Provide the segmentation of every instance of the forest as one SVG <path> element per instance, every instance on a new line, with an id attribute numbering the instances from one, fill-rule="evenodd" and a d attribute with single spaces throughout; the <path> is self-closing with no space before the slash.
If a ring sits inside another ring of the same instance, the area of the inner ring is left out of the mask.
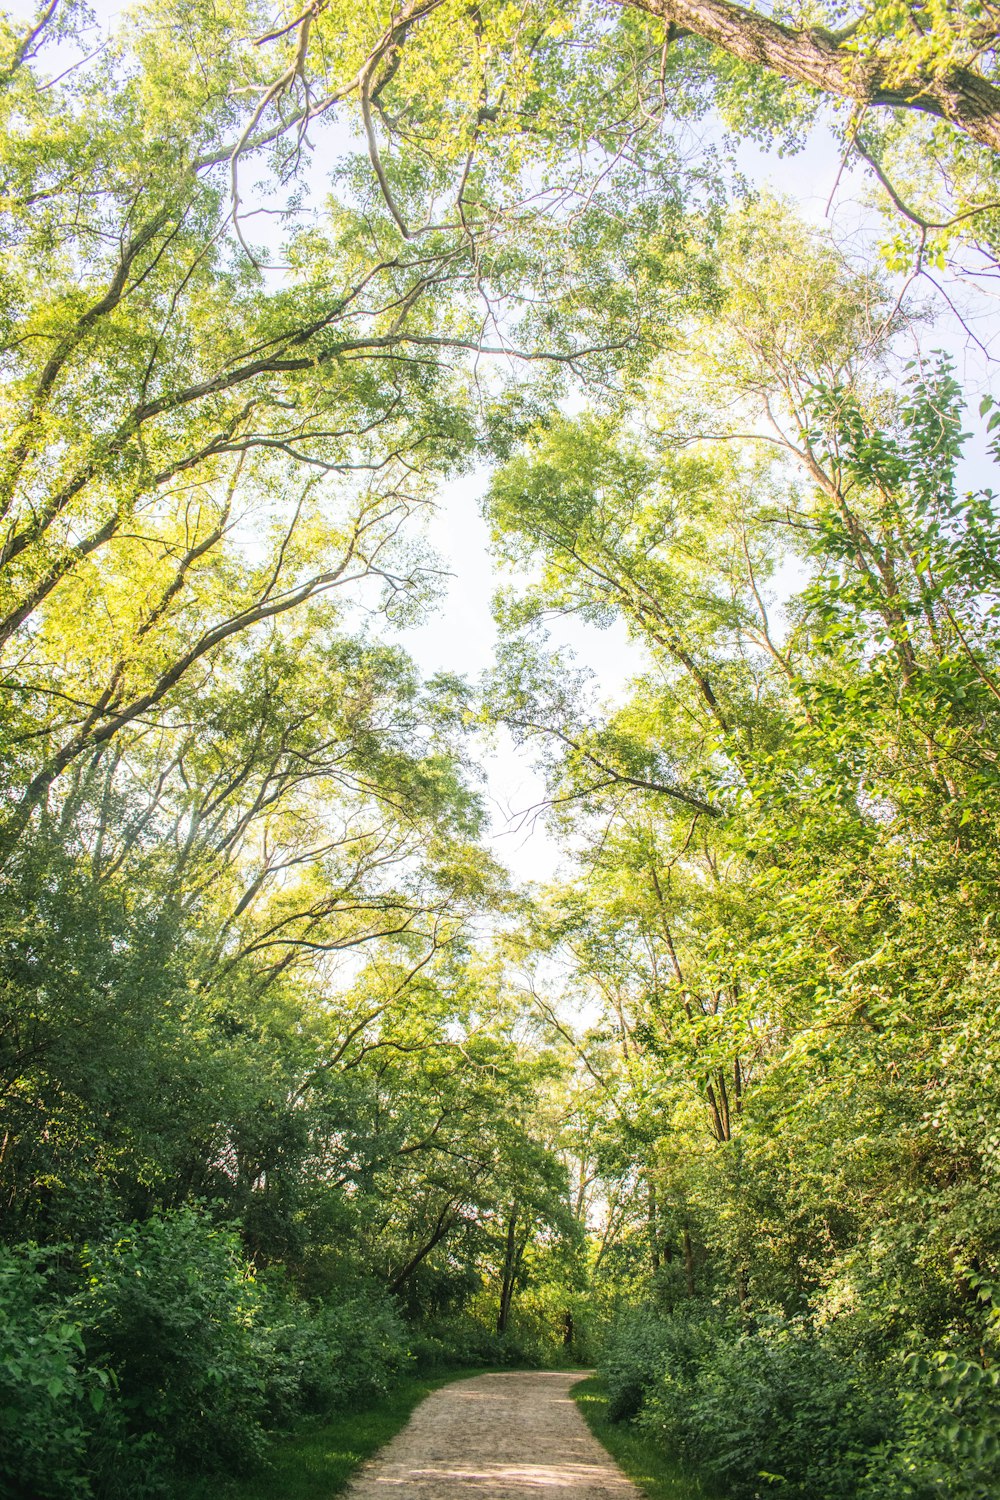
<path id="1" fill-rule="evenodd" d="M 722 1500 L 994 1500 L 1000 1492 L 1000 523 L 995 301 L 1000 278 L 1000 7 L 984 0 L 338 0 L 140 0 L 118 11 L 50 0 L 0 16 L 0 1489 L 11 1500 L 166 1500 L 266 1465 L 277 1434 L 327 1411 L 364 1406 L 410 1373 L 490 1366 L 597 1366 L 612 1420 L 687 1466 L 696 1493 Z M 497 650 L 488 672 L 461 675 L 408 649 L 460 570 L 436 521 L 443 496 L 482 514 L 491 539 Z M 544 780 L 536 834 L 559 852 L 553 879 L 515 876 L 498 833 L 490 765 L 506 754 Z M 620 670 L 594 670 L 585 643 L 621 642 Z"/>

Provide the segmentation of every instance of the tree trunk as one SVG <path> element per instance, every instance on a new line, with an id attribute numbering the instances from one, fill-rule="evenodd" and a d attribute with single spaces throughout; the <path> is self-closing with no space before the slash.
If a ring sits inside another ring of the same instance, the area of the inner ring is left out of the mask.
<path id="1" fill-rule="evenodd" d="M 500 1301 L 497 1320 L 497 1333 L 503 1334 L 507 1327 L 513 1298 L 514 1284 L 518 1258 L 516 1240 L 516 1230 L 518 1211 L 516 1202 L 512 1207 L 508 1223 L 502 1277 Z"/>
<path id="2" fill-rule="evenodd" d="M 683 1231 L 683 1242 L 686 1284 L 688 1295 L 693 1297 L 695 1294 L 694 1261 L 693 1247 L 688 1227 L 686 1225 Z"/>
<path id="3" fill-rule="evenodd" d="M 821 28 L 794 29 L 780 24 L 763 15 L 726 0 L 614 0 L 657 16 L 679 33 L 696 35 L 748 64 L 759 66 L 823 92 L 864 106 L 914 109 L 944 119 L 979 143 L 1000 151 L 1000 89 L 970 68 L 957 66 L 938 76 L 927 70 L 915 70 L 908 76 L 897 76 L 884 59 L 863 57 L 844 44 L 845 38 Z"/>

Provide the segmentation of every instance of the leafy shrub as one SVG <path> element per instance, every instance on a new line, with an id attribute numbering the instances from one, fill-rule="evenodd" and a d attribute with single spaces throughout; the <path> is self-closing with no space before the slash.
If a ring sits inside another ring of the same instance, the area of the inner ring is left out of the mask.
<path id="1" fill-rule="evenodd" d="M 108 1377 L 105 1371 L 86 1370 L 82 1333 L 55 1292 L 49 1263 L 39 1250 L 16 1251 L 0 1250 L 0 1494 L 49 1500 L 70 1495 L 84 1497 L 92 1493 L 86 1477 L 86 1411 L 103 1404 Z"/>
<path id="2" fill-rule="evenodd" d="M 853 1366 L 833 1345 L 799 1322 L 778 1322 L 749 1332 L 736 1321 L 694 1306 L 664 1319 L 648 1309 L 621 1321 L 609 1342 L 602 1369 L 609 1393 L 609 1413 L 619 1420 L 632 1418 L 671 1453 L 678 1454 L 733 1500 L 753 1500 L 777 1488 L 791 1500 L 856 1500 L 873 1452 L 885 1434 L 889 1397 L 884 1382 Z"/>
<path id="3" fill-rule="evenodd" d="M 735 1500 L 751 1500 L 779 1484 L 783 1495 L 803 1500 L 854 1500 L 867 1468 L 867 1456 L 885 1431 L 884 1391 L 870 1376 L 854 1368 L 827 1343 L 795 1322 L 716 1340 L 700 1368 L 689 1403 L 679 1404 L 673 1392 L 654 1393 L 643 1420 L 672 1436 L 682 1451 Z"/>
<path id="4" fill-rule="evenodd" d="M 55 1273 L 59 1259 L 71 1263 L 71 1252 L 66 1248 L 44 1254 L 33 1247 L 0 1249 L 0 1495 L 18 1500 L 84 1500 L 95 1493 L 103 1500 L 141 1500 L 163 1494 L 166 1478 L 157 1465 L 158 1455 L 153 1434 L 132 1432 L 115 1371 L 103 1360 L 94 1361 L 87 1347 L 85 1317 L 65 1266 Z"/>
<path id="5" fill-rule="evenodd" d="M 1000 1492 L 1000 1373 L 946 1350 L 927 1355 L 908 1355 L 902 1362 L 896 1393 L 897 1408 L 893 1434 L 873 1455 L 866 1482 L 860 1493 L 864 1500 L 874 1500 L 887 1494 L 904 1500 L 993 1500 Z"/>
<path id="6" fill-rule="evenodd" d="M 258 1339 L 267 1349 L 267 1395 L 269 1412 L 274 1420 L 286 1420 L 297 1411 L 323 1412 L 357 1402 L 361 1405 L 386 1392 L 413 1363 L 407 1331 L 393 1305 L 370 1294 L 356 1293 L 342 1301 L 312 1305 L 273 1291 L 265 1296 Z"/>
<path id="7" fill-rule="evenodd" d="M 623 1316 L 616 1322 L 606 1343 L 601 1362 L 601 1371 L 608 1394 L 608 1418 L 613 1422 L 631 1420 L 639 1414 L 651 1393 L 657 1392 L 662 1401 L 665 1385 L 677 1386 L 681 1400 L 685 1400 L 694 1381 L 701 1361 L 717 1332 L 712 1320 L 712 1311 L 697 1303 L 693 1303 L 667 1319 L 654 1308 L 639 1308 Z"/>
<path id="8" fill-rule="evenodd" d="M 283 1283 L 258 1284 L 235 1232 L 215 1225 L 206 1211 L 187 1208 L 124 1228 L 114 1240 L 85 1248 L 82 1286 L 64 1266 L 82 1263 L 67 1250 L 57 1277 L 55 1252 L 0 1250 L 0 1496 L 16 1500 L 137 1500 L 174 1492 L 177 1475 L 249 1468 L 262 1456 L 270 1427 L 292 1420 L 297 1413 L 365 1403 L 387 1390 L 412 1361 L 406 1328 L 391 1302 L 368 1291 L 315 1305 L 296 1298 Z"/>
<path id="9" fill-rule="evenodd" d="M 732 1500 L 752 1500 L 778 1490 L 790 1500 L 993 1500 L 1000 1492 L 1000 1372 L 950 1351 L 907 1356 L 886 1367 L 863 1363 L 829 1333 L 818 1333 L 802 1320 L 776 1320 L 753 1329 L 695 1304 L 666 1318 L 653 1309 L 640 1309 L 617 1321 L 601 1363 L 613 1420 L 633 1420 L 670 1452 L 679 1455 Z"/>
<path id="10" fill-rule="evenodd" d="M 539 1345 L 539 1341 L 516 1328 L 500 1334 L 482 1319 L 472 1316 L 455 1316 L 444 1321 L 425 1324 L 414 1337 L 412 1345 L 419 1370 L 422 1374 L 455 1367 L 502 1366 L 538 1367 L 545 1364 L 552 1351 Z"/>
<path id="11" fill-rule="evenodd" d="M 166 1468 L 244 1467 L 260 1456 L 264 1447 L 265 1379 L 253 1328 L 261 1300 L 235 1233 L 215 1226 L 202 1211 L 186 1208 L 132 1227 L 114 1243 L 89 1247 L 84 1256 L 88 1284 L 76 1299 L 90 1361 L 115 1370 L 128 1433 L 135 1438 L 151 1434 L 159 1463 Z"/>
<path id="12" fill-rule="evenodd" d="M 411 1337 L 409 1343 L 415 1370 L 422 1375 L 431 1375 L 446 1369 L 451 1365 L 460 1362 L 451 1358 L 451 1348 L 447 1339 L 429 1330 L 417 1329 Z"/>

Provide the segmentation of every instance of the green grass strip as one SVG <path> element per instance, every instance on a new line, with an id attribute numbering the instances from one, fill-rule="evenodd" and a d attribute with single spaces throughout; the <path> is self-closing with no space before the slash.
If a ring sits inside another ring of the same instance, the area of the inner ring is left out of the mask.
<path id="1" fill-rule="evenodd" d="M 340 1411 L 302 1426 L 291 1434 L 277 1437 L 268 1451 L 268 1469 L 248 1477 L 212 1487 L 213 1500 L 328 1500 L 342 1491 L 350 1477 L 360 1464 L 388 1442 L 404 1426 L 415 1408 L 428 1394 L 453 1381 L 469 1378 L 486 1371 L 465 1368 L 434 1377 L 406 1379 L 369 1409 Z M 190 1500 L 200 1500 L 201 1492 L 188 1490 Z"/>
<path id="2" fill-rule="evenodd" d="M 574 1385 L 571 1391 L 592 1433 L 607 1450 L 627 1476 L 652 1500 L 719 1500 L 707 1492 L 698 1479 L 627 1422 L 613 1423 L 607 1420 L 607 1400 L 599 1378 L 591 1377 Z"/>

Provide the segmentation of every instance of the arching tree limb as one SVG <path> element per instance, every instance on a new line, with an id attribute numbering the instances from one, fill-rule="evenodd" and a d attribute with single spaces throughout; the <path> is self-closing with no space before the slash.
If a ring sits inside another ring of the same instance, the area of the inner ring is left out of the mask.
<path id="1" fill-rule="evenodd" d="M 648 12 L 675 28 L 674 35 L 696 35 L 743 62 L 760 67 L 833 96 L 871 108 L 886 107 L 916 110 L 947 121 L 979 143 L 1000 151 L 1000 88 L 969 66 L 956 66 L 937 74 L 928 69 L 915 69 L 908 75 L 891 66 L 887 58 L 861 55 L 851 44 L 850 36 L 815 27 L 799 29 L 785 26 L 756 11 L 725 0 L 613 0 Z"/>

